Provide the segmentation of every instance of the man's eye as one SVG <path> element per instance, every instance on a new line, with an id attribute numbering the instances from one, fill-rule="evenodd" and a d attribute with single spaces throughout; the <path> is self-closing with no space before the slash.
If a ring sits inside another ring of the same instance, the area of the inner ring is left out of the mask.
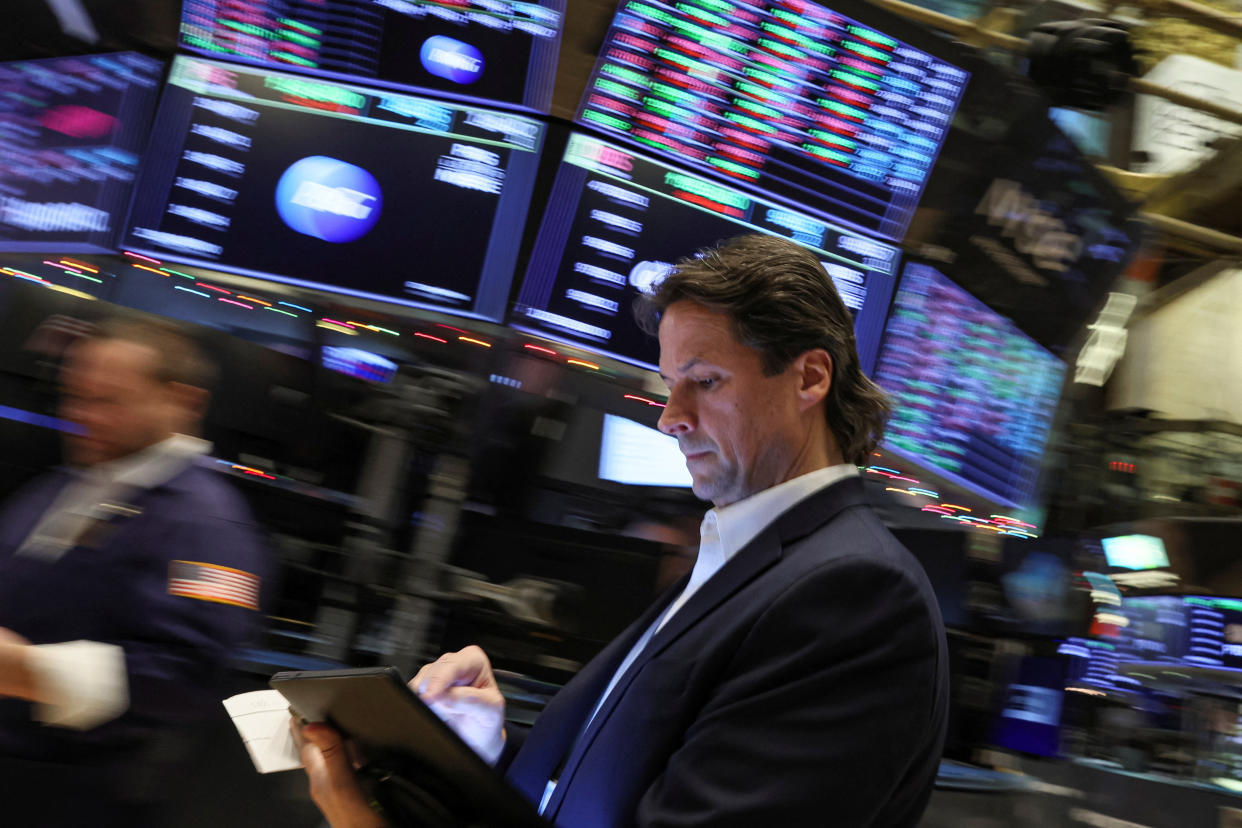
<path id="1" fill-rule="evenodd" d="M 705 378 L 698 381 L 698 385 L 703 388 L 710 388 L 715 385 L 717 380 L 714 378 Z"/>

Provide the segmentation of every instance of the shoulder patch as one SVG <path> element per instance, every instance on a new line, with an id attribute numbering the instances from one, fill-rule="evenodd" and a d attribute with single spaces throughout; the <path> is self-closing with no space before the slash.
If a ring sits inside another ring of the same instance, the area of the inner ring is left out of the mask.
<path id="1" fill-rule="evenodd" d="M 173 560 L 170 565 L 168 594 L 236 606 L 252 610 L 259 610 L 260 577 L 244 571 L 224 566 L 200 562 Z"/>

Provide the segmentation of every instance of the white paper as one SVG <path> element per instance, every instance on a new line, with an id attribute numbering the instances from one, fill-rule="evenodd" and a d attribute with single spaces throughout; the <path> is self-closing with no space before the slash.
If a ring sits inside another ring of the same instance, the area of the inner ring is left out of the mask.
<path id="1" fill-rule="evenodd" d="M 239 734 L 258 772 L 265 773 L 289 770 L 302 767 L 302 763 L 290 731 L 290 714 L 288 701 L 277 690 L 260 690 L 232 696 L 222 702 Z"/>

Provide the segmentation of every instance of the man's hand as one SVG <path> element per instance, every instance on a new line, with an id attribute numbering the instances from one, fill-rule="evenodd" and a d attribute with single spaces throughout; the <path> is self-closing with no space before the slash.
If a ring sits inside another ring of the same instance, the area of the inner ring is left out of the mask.
<path id="1" fill-rule="evenodd" d="M 344 743 L 339 733 L 328 725 L 320 723 L 303 725 L 294 717 L 290 726 L 309 780 L 311 798 L 333 828 L 386 828 L 386 822 L 369 804 L 368 798 L 356 777 Z"/>
<path id="2" fill-rule="evenodd" d="M 34 680 L 29 668 L 29 653 L 32 645 L 24 638 L 8 629 L 0 627 L 0 697 L 10 697 L 37 701 Z"/>
<path id="3" fill-rule="evenodd" d="M 496 764 L 505 745 L 504 720 L 505 700 L 500 692 L 487 656 L 480 647 L 472 645 L 457 652 L 444 654 L 436 662 L 423 666 L 409 684 L 411 689 L 482 758 L 490 764 Z"/>

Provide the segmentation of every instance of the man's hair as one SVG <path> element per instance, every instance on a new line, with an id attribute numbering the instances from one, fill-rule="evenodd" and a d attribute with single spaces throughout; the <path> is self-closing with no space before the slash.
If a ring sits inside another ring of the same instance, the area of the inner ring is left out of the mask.
<path id="1" fill-rule="evenodd" d="M 217 377 L 217 367 L 208 359 L 192 337 L 179 325 L 167 320 L 127 318 L 112 318 L 101 323 L 84 341 L 122 341 L 147 347 L 155 353 L 156 359 L 152 378 L 161 383 L 175 382 L 210 391 Z"/>
<path id="2" fill-rule="evenodd" d="M 784 372 L 796 357 L 812 349 L 823 348 L 832 358 L 832 381 L 825 407 L 827 423 L 846 461 L 864 466 L 881 437 L 892 406 L 883 391 L 861 372 L 851 318 L 823 265 L 812 252 L 786 239 L 762 234 L 742 235 L 680 261 L 650 296 L 642 296 L 635 305 L 636 319 L 646 332 L 655 336 L 663 313 L 675 302 L 689 300 L 730 317 L 738 341 L 760 352 L 765 375 L 772 376 Z"/>

